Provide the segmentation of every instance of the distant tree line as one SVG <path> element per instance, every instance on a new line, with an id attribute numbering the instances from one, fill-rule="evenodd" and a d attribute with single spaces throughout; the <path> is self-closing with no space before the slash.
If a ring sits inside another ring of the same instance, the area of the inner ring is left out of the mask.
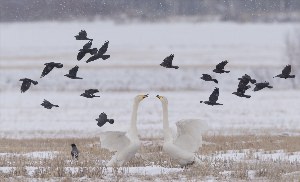
<path id="1" fill-rule="evenodd" d="M 0 22 L 15 21 L 29 21 L 52 20 L 61 20 L 84 19 L 91 20 L 96 18 L 113 19 L 121 21 L 123 20 L 134 19 L 144 21 L 158 21 L 174 17 L 189 17 L 198 18 L 199 21 L 209 19 L 215 19 L 223 21 L 239 21 L 243 22 L 254 21 L 300 21 L 300 0 L 0 0 Z"/>

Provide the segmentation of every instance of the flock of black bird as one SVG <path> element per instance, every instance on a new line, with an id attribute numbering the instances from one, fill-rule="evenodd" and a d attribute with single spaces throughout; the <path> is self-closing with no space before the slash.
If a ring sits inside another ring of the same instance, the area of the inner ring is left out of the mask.
<path id="1" fill-rule="evenodd" d="M 110 58 L 110 55 L 106 55 L 108 47 L 109 41 L 105 41 L 99 50 L 96 48 L 91 48 L 93 39 L 88 38 L 85 30 L 81 30 L 77 35 L 73 36 L 78 40 L 89 40 L 79 51 L 77 55 L 77 60 L 79 61 L 83 59 L 87 53 L 91 55 L 85 62 L 88 63 L 96 60 L 101 58 L 103 60 Z M 256 80 L 251 78 L 249 75 L 245 74 L 240 78 L 238 78 L 239 82 L 238 87 L 236 91 L 231 94 L 241 97 L 250 98 L 250 95 L 245 95 L 245 92 L 251 87 L 250 83 L 255 85 L 254 91 L 258 91 L 267 88 L 273 88 L 268 82 L 256 83 Z M 202 103 L 213 106 L 216 105 L 222 105 L 224 104 L 217 103 L 219 95 L 219 88 L 216 87 L 213 91 L 208 100 L 209 101 L 199 101 Z M 41 78 L 47 75 L 55 68 L 62 68 L 63 64 L 60 63 L 50 62 L 44 64 L 45 66 L 40 77 Z M 21 89 L 21 93 L 25 92 L 30 88 L 31 84 L 36 85 L 38 84 L 38 82 L 28 78 L 23 78 L 18 81 L 22 81 Z M 113 125 L 114 121 L 113 119 L 108 119 L 106 114 L 103 111 L 96 120 L 99 127 L 101 127 L 107 122 Z M 174 58 L 174 54 L 169 55 L 171 56 L 166 57 L 160 65 L 161 66 L 167 68 L 171 68 L 178 69 L 179 67 L 172 64 Z M 282 73 L 277 75 L 273 78 L 277 77 L 286 79 L 289 78 L 295 78 L 295 75 L 291 75 L 291 65 L 287 65 L 282 71 Z M 88 98 L 101 97 L 93 94 L 100 92 L 98 89 L 87 89 L 80 96 Z M 213 72 L 221 74 L 230 72 L 223 69 L 229 61 L 226 60 L 216 65 L 216 67 Z M 77 65 L 68 71 L 70 73 L 63 75 L 71 79 L 84 79 L 76 76 L 79 68 Z M 202 74 L 201 79 L 205 81 L 212 81 L 218 85 L 218 80 L 213 78 L 208 74 Z M 78 159 L 79 152 L 75 144 L 71 144 L 72 148 L 71 154 L 74 159 Z M 60 107 L 44 99 L 42 106 L 47 109 L 52 109 L 52 107 Z"/>

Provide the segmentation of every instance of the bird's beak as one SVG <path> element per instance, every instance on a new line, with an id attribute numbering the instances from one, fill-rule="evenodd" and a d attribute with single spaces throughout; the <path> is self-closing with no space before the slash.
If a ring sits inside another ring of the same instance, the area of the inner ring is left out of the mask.
<path id="1" fill-rule="evenodd" d="M 143 95 L 143 99 L 148 97 L 149 94 L 145 94 L 147 95 Z"/>
<path id="2" fill-rule="evenodd" d="M 161 96 L 157 95 L 156 97 L 159 99 L 161 99 Z"/>

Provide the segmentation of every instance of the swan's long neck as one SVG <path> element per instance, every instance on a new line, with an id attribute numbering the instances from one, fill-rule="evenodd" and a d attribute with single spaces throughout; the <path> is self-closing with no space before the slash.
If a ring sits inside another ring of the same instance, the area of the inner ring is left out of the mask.
<path id="1" fill-rule="evenodd" d="M 163 111 L 163 123 L 164 137 L 165 141 L 168 140 L 172 140 L 172 135 L 170 131 L 168 117 L 168 104 L 166 103 L 162 103 Z"/>
<path id="2" fill-rule="evenodd" d="M 137 135 L 138 131 L 137 133 L 137 112 L 139 104 L 139 102 L 135 101 L 133 105 L 133 107 L 131 119 L 130 130 L 129 128 L 130 133 L 135 134 Z"/>

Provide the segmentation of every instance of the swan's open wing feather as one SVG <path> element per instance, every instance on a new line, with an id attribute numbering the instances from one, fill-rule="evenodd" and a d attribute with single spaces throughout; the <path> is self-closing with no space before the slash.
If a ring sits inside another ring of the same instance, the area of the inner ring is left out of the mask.
<path id="1" fill-rule="evenodd" d="M 200 120 L 196 119 L 191 119 L 187 120 L 181 120 L 176 123 L 177 127 L 177 137 L 173 143 L 181 148 L 191 152 L 195 152 L 199 149 L 198 148 L 202 146 L 202 138 L 203 130 L 204 132 L 207 128 L 207 124 L 204 122 Z"/>
<path id="2" fill-rule="evenodd" d="M 112 131 L 108 131 L 100 134 L 100 140 L 102 149 L 103 148 L 105 148 L 111 151 L 111 152 L 116 151 L 122 150 L 124 148 L 130 144 L 130 141 L 126 135 L 126 132 Z"/>

